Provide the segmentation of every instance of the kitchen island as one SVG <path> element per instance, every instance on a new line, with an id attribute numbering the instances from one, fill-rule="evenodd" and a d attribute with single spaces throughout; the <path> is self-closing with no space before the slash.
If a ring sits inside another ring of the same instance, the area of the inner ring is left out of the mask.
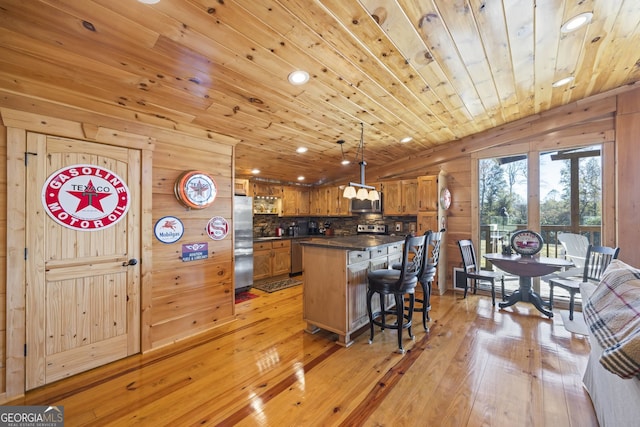
<path id="1" fill-rule="evenodd" d="M 369 323 L 366 305 L 367 273 L 372 270 L 388 268 L 391 264 L 402 261 L 403 236 L 371 235 L 359 235 L 322 239 L 312 239 L 301 243 L 303 250 L 304 279 L 303 292 L 303 317 L 307 324 L 306 332 L 315 333 L 322 329 L 337 333 L 339 344 L 348 347 L 353 343 L 352 335 Z M 378 299 L 374 298 L 372 308 L 374 312 L 380 308 Z M 387 298 L 386 307 L 394 306 L 393 298 Z"/>

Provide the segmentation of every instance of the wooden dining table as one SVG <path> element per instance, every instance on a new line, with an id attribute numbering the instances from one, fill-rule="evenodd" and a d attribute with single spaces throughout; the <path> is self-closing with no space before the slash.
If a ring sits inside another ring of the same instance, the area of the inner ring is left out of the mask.
<path id="1" fill-rule="evenodd" d="M 532 283 L 534 277 L 538 277 L 550 274 L 561 269 L 573 266 L 572 262 L 564 259 L 539 256 L 535 255 L 531 256 L 511 254 L 513 255 L 504 255 L 500 253 L 490 253 L 483 256 L 501 270 L 519 277 L 519 288 L 510 295 L 506 301 L 499 303 L 499 307 L 503 308 L 511 306 L 520 301 L 529 302 L 533 304 L 539 311 L 550 318 L 553 318 L 553 312 L 546 309 L 549 305 L 544 302 L 538 293 L 533 290 Z"/>

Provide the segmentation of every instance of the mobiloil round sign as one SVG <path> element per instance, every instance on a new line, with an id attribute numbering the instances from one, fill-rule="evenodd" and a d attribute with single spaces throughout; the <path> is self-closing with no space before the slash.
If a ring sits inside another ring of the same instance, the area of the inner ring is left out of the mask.
<path id="1" fill-rule="evenodd" d="M 58 170 L 49 176 L 42 189 L 42 201 L 48 215 L 59 224 L 71 229 L 86 231 L 93 231 L 110 227 L 125 217 L 130 205 L 130 192 L 123 180 L 114 172 L 96 165 L 80 164 L 66 167 Z"/>

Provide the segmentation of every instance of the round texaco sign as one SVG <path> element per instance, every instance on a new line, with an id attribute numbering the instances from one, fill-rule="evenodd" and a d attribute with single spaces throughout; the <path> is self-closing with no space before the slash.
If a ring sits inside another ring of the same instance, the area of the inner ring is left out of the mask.
<path id="1" fill-rule="evenodd" d="M 48 215 L 59 224 L 71 229 L 86 231 L 92 231 L 107 228 L 115 224 L 125 217 L 130 205 L 130 192 L 123 180 L 114 172 L 96 165 L 79 164 L 66 167 L 58 170 L 49 176 L 42 189 L 42 201 Z"/>

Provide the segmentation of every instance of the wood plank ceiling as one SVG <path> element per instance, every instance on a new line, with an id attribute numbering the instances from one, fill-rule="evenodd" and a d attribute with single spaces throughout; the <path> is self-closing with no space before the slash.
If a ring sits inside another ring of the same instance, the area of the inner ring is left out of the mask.
<path id="1" fill-rule="evenodd" d="M 260 177 L 291 183 L 303 174 L 305 184 L 358 181 L 360 174 L 356 159 L 363 123 L 366 162 L 373 169 L 460 138 L 640 80 L 640 0 L 625 0 L 162 0 L 149 6 L 136 0 L 0 0 L 0 90 L 4 94 L 18 93 L 198 135 L 237 141 L 236 176 L 249 177 L 253 168 L 261 169 Z M 593 12 L 591 23 L 569 34 L 559 31 L 564 21 L 583 12 Z M 294 70 L 308 71 L 311 80 L 303 85 L 291 85 L 286 78 Z M 575 80 L 561 87 L 553 87 L 553 82 L 571 75 Z M 344 140 L 343 149 L 351 164 L 343 167 L 339 140 Z M 307 153 L 296 153 L 296 147 L 307 147 Z"/>

